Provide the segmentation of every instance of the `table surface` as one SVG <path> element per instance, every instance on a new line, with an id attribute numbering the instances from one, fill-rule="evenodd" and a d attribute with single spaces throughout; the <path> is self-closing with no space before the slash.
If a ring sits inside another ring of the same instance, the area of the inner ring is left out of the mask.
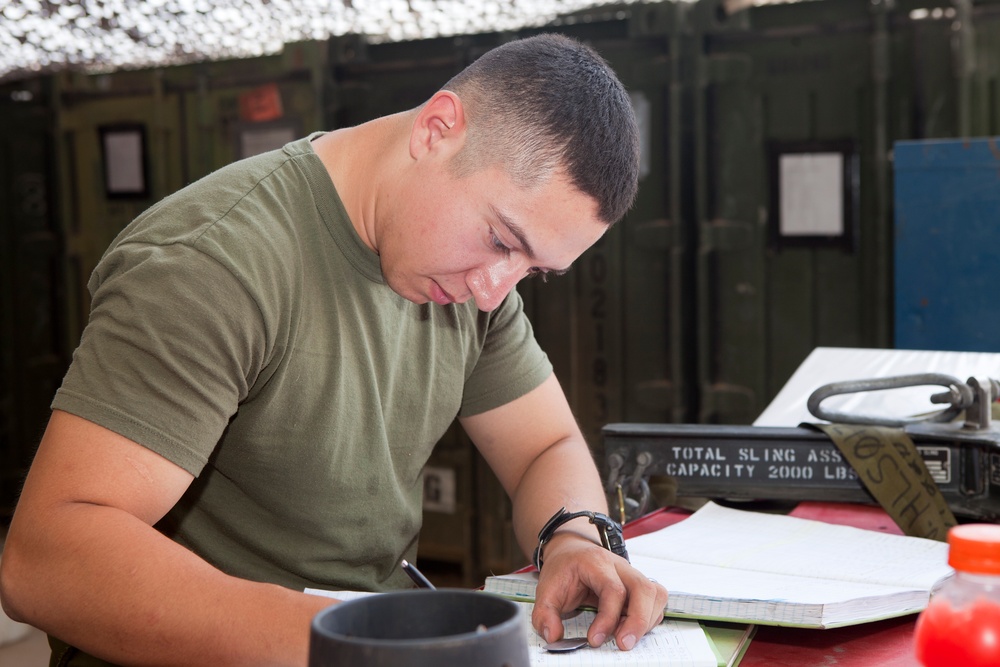
<path id="1" fill-rule="evenodd" d="M 836 665 L 840 667 L 913 667 L 918 665 L 912 650 L 912 637 L 917 615 L 911 615 L 898 618 L 841 628 L 820 630 L 760 625 L 739 667 L 804 667 Z M 896 534 L 903 534 L 881 508 L 843 503 L 802 502 L 789 515 Z M 691 513 L 678 509 L 663 509 L 625 525 L 625 538 L 641 535 L 681 521 Z"/>

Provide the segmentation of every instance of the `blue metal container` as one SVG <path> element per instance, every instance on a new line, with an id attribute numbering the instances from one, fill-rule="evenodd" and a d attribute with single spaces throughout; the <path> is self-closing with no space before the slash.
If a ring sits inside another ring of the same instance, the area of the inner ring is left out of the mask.
<path id="1" fill-rule="evenodd" d="M 910 349 L 1000 352 L 1000 159 L 1000 137 L 978 139 L 905 141 L 894 144 L 895 198 L 895 348 Z"/>

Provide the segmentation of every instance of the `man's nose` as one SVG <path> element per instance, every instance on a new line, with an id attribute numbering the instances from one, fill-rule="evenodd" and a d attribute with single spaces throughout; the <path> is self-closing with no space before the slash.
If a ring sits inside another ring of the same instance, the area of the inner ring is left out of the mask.
<path id="1" fill-rule="evenodd" d="M 497 308 L 503 300 L 515 286 L 526 274 L 526 268 L 521 266 L 521 262 L 511 261 L 509 259 L 475 270 L 471 276 L 468 283 L 477 306 L 481 311 L 489 312 Z"/>

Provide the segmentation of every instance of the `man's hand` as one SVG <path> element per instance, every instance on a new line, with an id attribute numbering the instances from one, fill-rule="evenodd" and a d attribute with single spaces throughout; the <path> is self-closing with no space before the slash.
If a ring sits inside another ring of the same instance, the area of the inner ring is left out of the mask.
<path id="1" fill-rule="evenodd" d="M 535 630 L 548 642 L 560 639 L 563 634 L 562 617 L 583 605 L 595 606 L 599 611 L 588 632 L 588 643 L 594 647 L 600 646 L 612 634 L 619 649 L 630 650 L 641 637 L 661 622 L 668 595 L 664 587 L 646 577 L 623 559 L 575 532 L 556 533 L 545 547 L 544 565 L 540 575 L 532 621 Z"/>

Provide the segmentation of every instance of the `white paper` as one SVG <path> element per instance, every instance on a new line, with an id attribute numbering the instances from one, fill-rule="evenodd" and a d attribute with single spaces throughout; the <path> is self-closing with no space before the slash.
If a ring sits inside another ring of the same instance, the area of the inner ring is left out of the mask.
<path id="1" fill-rule="evenodd" d="M 709 503 L 691 517 L 660 531 L 630 539 L 626 545 L 631 555 L 783 575 L 791 574 L 811 578 L 906 587 L 929 587 L 951 571 L 947 564 L 948 544 L 932 540 L 891 534 L 782 515 L 736 510 Z"/>
<path id="2" fill-rule="evenodd" d="M 820 422 L 807 409 L 807 398 L 820 386 L 834 382 L 879 378 L 922 373 L 941 373 L 954 376 L 964 383 L 971 376 L 1000 378 L 1000 353 L 898 350 L 891 349 L 817 347 L 803 362 L 773 400 L 755 421 L 754 426 L 798 426 L 801 422 Z M 833 396 L 823 401 L 822 408 L 834 411 L 892 418 L 903 418 L 940 410 L 948 406 L 930 403 L 930 395 L 946 391 L 943 387 L 930 385 Z"/>
<path id="3" fill-rule="evenodd" d="M 529 656 L 533 667 L 552 665 L 571 667 L 592 666 L 669 667 L 717 667 L 717 658 L 708 641 L 704 631 L 697 622 L 689 621 L 666 620 L 638 641 L 630 651 L 619 650 L 612 639 L 597 648 L 585 647 L 569 653 L 550 653 L 544 649 L 545 642 L 534 630 L 530 622 L 533 604 L 525 604 L 523 617 L 529 644 Z M 585 637 L 596 612 L 585 611 L 570 619 L 564 620 L 564 637 Z"/>
<path id="4" fill-rule="evenodd" d="M 335 591 L 311 588 L 307 588 L 303 591 L 308 594 L 336 599 L 342 602 L 378 594 L 373 592 L 359 591 Z"/>
<path id="5" fill-rule="evenodd" d="M 144 179 L 142 133 L 137 130 L 108 131 L 104 136 L 104 142 L 106 166 L 106 184 L 109 191 L 114 194 L 142 193 L 145 189 Z"/>
<path id="6" fill-rule="evenodd" d="M 844 200 L 843 171 L 844 156 L 840 153 L 804 153 L 800 154 L 785 154 L 780 157 L 780 232 L 781 236 L 842 236 L 845 230 L 843 204 Z"/>

